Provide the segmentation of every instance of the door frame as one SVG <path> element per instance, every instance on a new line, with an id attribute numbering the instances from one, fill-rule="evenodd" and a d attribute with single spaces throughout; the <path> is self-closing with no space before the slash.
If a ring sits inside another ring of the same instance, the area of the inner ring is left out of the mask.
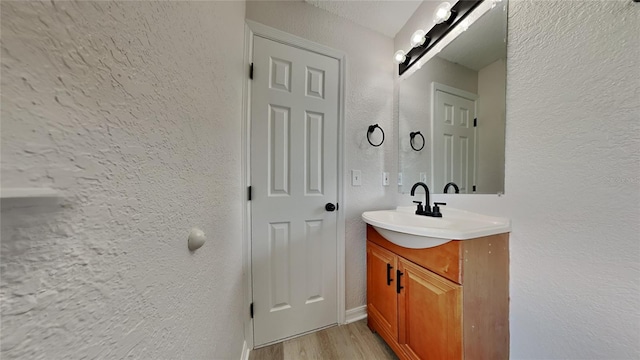
<path id="1" fill-rule="evenodd" d="M 250 186 L 251 168 L 250 158 L 251 100 L 252 81 L 249 77 L 249 70 L 253 55 L 253 38 L 258 36 L 304 50 L 313 52 L 336 59 L 339 64 L 338 84 L 339 88 L 338 103 L 338 115 L 337 184 L 338 204 L 343 205 L 337 212 L 337 228 L 336 232 L 337 244 L 337 310 L 336 319 L 338 324 L 344 324 L 346 315 L 345 262 L 345 222 L 344 199 L 344 142 L 346 78 L 346 54 L 342 52 L 262 24 L 246 19 L 245 24 L 245 35 L 243 83 L 242 125 L 241 136 L 242 158 L 242 192 L 243 216 L 242 220 L 243 232 L 242 238 L 243 248 L 243 277 L 244 299 L 243 324 L 245 340 L 249 349 L 253 349 L 254 345 L 253 320 L 250 316 L 249 308 L 253 298 L 252 284 L 251 239 L 251 203 L 248 199 L 248 191 L 244 190 Z"/>
<path id="2" fill-rule="evenodd" d="M 433 190 L 435 186 L 435 150 L 434 152 L 435 129 L 436 97 L 436 91 L 440 91 L 464 98 L 474 102 L 474 110 L 475 116 L 477 119 L 478 108 L 478 100 L 479 96 L 476 94 L 434 81 L 431 86 L 431 140 L 431 177 L 429 185 Z M 473 181 L 474 185 L 476 184 L 478 163 L 478 134 L 477 127 L 474 127 L 474 154 Z M 470 192 L 467 194 L 472 194 L 476 192 Z"/>

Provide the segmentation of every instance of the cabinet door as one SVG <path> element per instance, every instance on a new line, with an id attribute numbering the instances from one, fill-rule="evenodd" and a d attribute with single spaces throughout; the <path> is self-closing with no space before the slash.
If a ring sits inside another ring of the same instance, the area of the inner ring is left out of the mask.
<path id="1" fill-rule="evenodd" d="M 397 267 L 397 256 L 387 250 L 368 241 L 367 244 L 367 308 L 369 321 L 377 322 L 379 334 L 390 341 L 397 341 L 398 328 L 397 319 L 397 298 L 395 278 Z"/>
<path id="2" fill-rule="evenodd" d="M 402 287 L 398 298 L 399 328 L 398 342 L 403 350 L 410 358 L 419 359 L 462 359 L 462 287 L 448 280 L 406 260 L 399 258 L 398 264 L 399 268 L 398 279 Z"/>

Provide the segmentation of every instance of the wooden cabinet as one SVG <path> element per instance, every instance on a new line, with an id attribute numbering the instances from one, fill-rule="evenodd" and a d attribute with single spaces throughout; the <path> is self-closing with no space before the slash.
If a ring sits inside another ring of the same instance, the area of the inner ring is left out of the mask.
<path id="1" fill-rule="evenodd" d="M 509 354 L 508 305 L 508 234 L 502 234 L 464 241 L 453 241 L 430 249 L 411 249 L 400 247 L 386 240 L 369 225 L 367 231 L 367 307 L 369 327 L 380 334 L 401 359 L 507 359 Z"/>

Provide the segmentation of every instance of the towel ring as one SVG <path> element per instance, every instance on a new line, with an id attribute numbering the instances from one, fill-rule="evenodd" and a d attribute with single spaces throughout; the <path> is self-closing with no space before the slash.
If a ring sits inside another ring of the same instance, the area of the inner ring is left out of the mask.
<path id="1" fill-rule="evenodd" d="M 424 148 L 425 144 L 425 140 L 424 136 L 418 131 L 416 132 L 411 132 L 410 135 L 410 144 L 413 150 L 418 151 L 422 150 Z M 422 139 L 422 145 L 420 148 L 416 148 L 414 145 L 414 138 L 419 135 Z"/>
<path id="2" fill-rule="evenodd" d="M 450 182 L 446 184 L 443 190 L 443 193 L 445 194 L 449 193 L 448 192 L 449 187 L 453 187 L 456 194 L 460 193 L 459 192 L 459 188 L 454 182 Z"/>
<path id="3" fill-rule="evenodd" d="M 378 147 L 382 145 L 384 141 L 385 137 L 385 134 L 383 130 L 378 124 L 373 124 L 375 125 L 370 125 L 368 128 L 367 135 L 367 139 L 370 144 L 375 147 Z M 382 134 L 382 139 L 380 143 L 378 144 L 373 144 L 370 138 L 370 134 L 374 132 L 376 128 L 380 129 L 380 130 Z"/>

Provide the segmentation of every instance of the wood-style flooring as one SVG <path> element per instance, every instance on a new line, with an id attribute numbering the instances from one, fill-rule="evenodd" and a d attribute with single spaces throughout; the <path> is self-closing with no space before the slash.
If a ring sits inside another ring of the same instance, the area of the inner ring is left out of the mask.
<path id="1" fill-rule="evenodd" d="M 341 326 L 336 326 L 320 331 L 259 349 L 255 349 L 250 352 L 249 360 L 294 360 L 315 359 L 319 360 L 330 359 L 354 359 L 370 360 L 374 359 L 387 360 L 394 360 L 398 359 L 391 349 L 377 334 L 372 333 L 366 324 L 366 319 Z"/>

